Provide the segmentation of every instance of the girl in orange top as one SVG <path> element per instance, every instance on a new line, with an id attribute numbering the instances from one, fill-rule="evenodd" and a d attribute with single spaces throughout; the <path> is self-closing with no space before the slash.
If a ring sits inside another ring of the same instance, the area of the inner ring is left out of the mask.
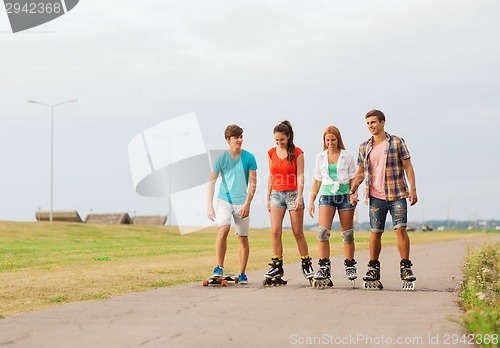
<path id="1" fill-rule="evenodd" d="M 271 220 L 272 232 L 272 242 L 274 255 L 271 261 L 269 270 L 265 275 L 263 285 L 286 284 L 281 278 L 284 274 L 283 263 L 282 224 L 286 211 L 289 211 L 293 234 L 296 240 L 301 259 L 302 270 L 305 278 L 311 280 L 314 275 L 311 259 L 308 254 L 308 246 L 303 231 L 304 203 L 303 197 L 304 181 L 304 158 L 303 151 L 293 143 L 294 133 L 290 122 L 285 120 L 277 125 L 274 129 L 274 135 L 277 146 L 272 148 L 268 151 L 268 159 L 270 171 L 268 183 L 267 198 L 267 205 Z"/>

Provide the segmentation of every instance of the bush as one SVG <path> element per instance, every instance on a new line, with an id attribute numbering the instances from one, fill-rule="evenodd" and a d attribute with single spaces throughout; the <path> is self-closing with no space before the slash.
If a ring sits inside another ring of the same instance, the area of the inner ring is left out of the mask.
<path id="1" fill-rule="evenodd" d="M 462 284 L 461 294 L 462 304 L 465 311 L 463 318 L 463 323 L 466 329 L 477 337 L 492 338 L 479 343 L 483 347 L 491 347 L 498 346 L 498 336 L 500 333 L 500 299 L 500 242 L 495 243 L 489 242 L 476 249 L 469 249 L 463 266 L 464 280 Z"/>

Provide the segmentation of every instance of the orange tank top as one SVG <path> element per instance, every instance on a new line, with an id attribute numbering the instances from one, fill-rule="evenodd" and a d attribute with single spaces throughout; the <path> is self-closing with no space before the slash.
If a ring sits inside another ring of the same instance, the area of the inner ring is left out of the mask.
<path id="1" fill-rule="evenodd" d="M 298 156 L 304 152 L 300 148 L 296 146 L 295 149 L 295 157 L 291 164 L 287 158 L 281 159 L 278 156 L 276 152 L 276 147 L 270 149 L 268 153 L 271 163 L 270 171 L 274 178 L 272 188 L 273 190 L 280 191 L 297 190 L 298 186 L 297 179 L 297 166 L 296 164 Z"/>

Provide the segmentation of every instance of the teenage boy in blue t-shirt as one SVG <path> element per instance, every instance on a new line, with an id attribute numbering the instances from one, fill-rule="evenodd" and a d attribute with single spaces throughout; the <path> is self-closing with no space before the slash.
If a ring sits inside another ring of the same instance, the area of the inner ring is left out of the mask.
<path id="1" fill-rule="evenodd" d="M 217 220 L 218 228 L 218 233 L 216 241 L 216 256 L 218 264 L 215 268 L 212 277 L 219 278 L 223 277 L 224 262 L 227 246 L 227 237 L 229 233 L 231 224 L 231 216 L 234 220 L 235 232 L 239 241 L 239 269 L 238 282 L 245 285 L 248 281 L 245 272 L 249 255 L 249 245 L 248 238 L 250 206 L 255 193 L 257 178 L 256 172 L 257 164 L 254 155 L 242 149 L 243 137 L 243 129 L 236 125 L 230 125 L 226 127 L 224 134 L 230 148 L 217 158 L 208 187 L 207 217 L 213 221 Z M 222 180 L 217 197 L 216 211 L 214 210 L 213 202 L 215 183 L 220 173 Z"/>

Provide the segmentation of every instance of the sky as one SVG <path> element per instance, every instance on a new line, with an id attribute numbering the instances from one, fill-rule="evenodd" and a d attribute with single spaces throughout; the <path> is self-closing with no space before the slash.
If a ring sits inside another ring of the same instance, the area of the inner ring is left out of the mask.
<path id="1" fill-rule="evenodd" d="M 168 197 L 146 198 L 136 193 L 129 165 L 128 144 L 144 130 L 181 115 L 196 113 L 206 149 L 226 149 L 223 131 L 226 125 L 236 123 L 244 129 L 244 148 L 257 156 L 259 185 L 251 214 L 251 226 L 258 227 L 270 225 L 265 203 L 267 166 L 266 151 L 275 145 L 272 130 L 281 120 L 289 119 L 295 129 L 295 143 L 304 150 L 306 173 L 306 204 L 311 184 L 315 155 L 322 150 L 322 131 L 331 124 L 340 128 L 346 149 L 356 157 L 359 145 L 370 137 L 363 117 L 370 109 L 380 109 L 386 114 L 386 131 L 405 138 L 415 170 L 419 203 L 409 209 L 409 221 L 445 219 L 500 219 L 498 205 L 500 160 L 496 154 L 500 144 L 497 134 L 500 123 L 500 47 L 498 43 L 500 2 L 492 0 L 335 1 L 148 0 L 139 2 L 126 0 L 81 0 L 71 12 L 45 24 L 13 35 L 5 10 L 0 11 L 0 160 L 0 220 L 35 221 L 36 210 L 48 211 L 50 202 L 50 108 L 26 102 L 30 99 L 52 105 L 75 98 L 79 101 L 55 107 L 54 150 L 54 210 L 77 210 L 83 218 L 90 213 L 126 212 L 132 215 L 166 215 Z M 362 222 L 368 220 L 367 208 L 361 203 L 356 217 Z M 200 139 L 185 139 L 186 148 Z M 306 217 L 305 224 L 314 224 L 314 220 Z M 195 219 L 205 224 L 203 215 Z"/>

